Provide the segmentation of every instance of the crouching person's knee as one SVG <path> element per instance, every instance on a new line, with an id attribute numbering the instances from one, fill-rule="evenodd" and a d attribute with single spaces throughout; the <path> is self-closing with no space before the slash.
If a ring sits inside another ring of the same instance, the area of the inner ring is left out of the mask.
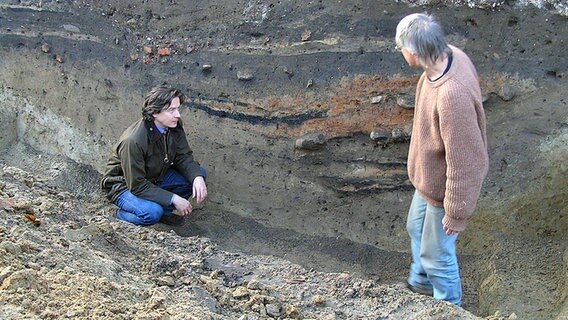
<path id="1" fill-rule="evenodd" d="M 155 224 L 159 222 L 164 212 L 164 210 L 162 206 L 156 203 L 152 205 L 148 206 L 145 210 L 144 214 L 140 217 L 142 221 L 143 225 L 151 225 Z"/>

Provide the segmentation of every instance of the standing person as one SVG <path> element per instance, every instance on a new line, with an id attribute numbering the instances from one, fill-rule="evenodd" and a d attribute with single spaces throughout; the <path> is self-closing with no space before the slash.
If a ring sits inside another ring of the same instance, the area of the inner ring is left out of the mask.
<path id="1" fill-rule="evenodd" d="M 462 290 L 456 251 L 456 241 L 459 233 L 464 231 L 468 220 L 473 214 L 483 181 L 488 171 L 488 160 L 485 117 L 477 72 L 467 55 L 461 50 L 446 43 L 441 27 L 433 17 L 425 14 L 411 14 L 400 21 L 396 30 L 396 44 L 410 67 L 424 70 L 417 85 L 413 127 L 408 158 L 408 175 L 415 189 L 407 220 L 407 230 L 411 239 L 412 261 L 406 286 L 413 291 L 432 296 L 461 306 Z"/>
<path id="2" fill-rule="evenodd" d="M 142 110 L 142 117 L 125 130 L 112 150 L 101 183 L 101 187 L 110 201 L 119 207 L 116 213 L 118 219 L 138 225 L 150 225 L 160 222 L 177 225 L 183 221 L 183 216 L 189 216 L 193 209 L 188 197 L 194 197 L 199 204 L 207 197 L 206 172 L 194 159 L 186 137 L 180 117 L 180 106 L 185 102 L 185 95 L 178 90 L 167 86 L 156 86 L 146 95 Z M 179 214 L 172 214 L 175 208 Z"/>

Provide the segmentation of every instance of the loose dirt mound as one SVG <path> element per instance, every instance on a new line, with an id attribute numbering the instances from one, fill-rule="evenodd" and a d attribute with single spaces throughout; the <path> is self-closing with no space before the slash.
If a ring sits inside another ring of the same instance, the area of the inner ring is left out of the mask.
<path id="1" fill-rule="evenodd" d="M 248 256 L 219 250 L 209 239 L 198 237 L 181 237 L 174 233 L 138 227 L 109 218 L 109 212 L 113 209 L 98 197 L 81 196 L 62 190 L 43 177 L 0 163 L 0 277 L 0 313 L 4 319 L 133 319 L 265 319 L 269 318 L 312 319 L 367 319 L 371 318 L 398 319 L 477 319 L 473 315 L 462 309 L 411 293 L 396 285 L 380 285 L 373 281 L 360 280 L 346 273 L 323 273 L 305 268 L 271 256 Z M 44 167 L 63 174 L 74 170 L 61 168 L 70 164 L 51 158 L 41 157 Z"/>

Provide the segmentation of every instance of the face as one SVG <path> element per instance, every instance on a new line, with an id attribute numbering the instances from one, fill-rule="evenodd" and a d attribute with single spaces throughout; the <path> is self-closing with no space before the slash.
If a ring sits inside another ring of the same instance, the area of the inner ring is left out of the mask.
<path id="1" fill-rule="evenodd" d="M 179 110 L 180 106 L 180 101 L 178 97 L 172 99 L 170 104 L 167 108 L 163 109 L 158 113 L 153 115 L 154 117 L 154 122 L 158 127 L 163 128 L 175 128 L 180 118 L 180 114 Z"/>
<path id="2" fill-rule="evenodd" d="M 409 51 L 405 48 L 403 47 L 401 50 L 401 52 L 404 58 L 408 64 L 411 68 L 416 68 L 420 67 L 416 54 Z"/>

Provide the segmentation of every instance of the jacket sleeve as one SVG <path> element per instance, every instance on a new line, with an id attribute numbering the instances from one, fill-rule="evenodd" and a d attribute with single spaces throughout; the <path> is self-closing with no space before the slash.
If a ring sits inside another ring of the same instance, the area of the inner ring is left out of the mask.
<path id="1" fill-rule="evenodd" d="M 168 206 L 173 195 L 174 194 L 157 186 L 147 179 L 146 180 L 145 157 L 145 149 L 138 143 L 132 139 L 126 139 L 121 144 L 118 149 L 121 161 L 121 165 L 124 172 L 124 177 L 128 188 L 133 195 L 148 200 L 156 202 L 163 206 Z"/>
<path id="2" fill-rule="evenodd" d="M 194 160 L 193 153 L 188 143 L 185 133 L 183 129 L 181 129 L 176 137 L 176 151 L 174 160 L 173 165 L 175 169 L 179 172 L 191 183 L 193 183 L 193 180 L 198 176 L 202 176 L 200 166 L 198 162 Z"/>

